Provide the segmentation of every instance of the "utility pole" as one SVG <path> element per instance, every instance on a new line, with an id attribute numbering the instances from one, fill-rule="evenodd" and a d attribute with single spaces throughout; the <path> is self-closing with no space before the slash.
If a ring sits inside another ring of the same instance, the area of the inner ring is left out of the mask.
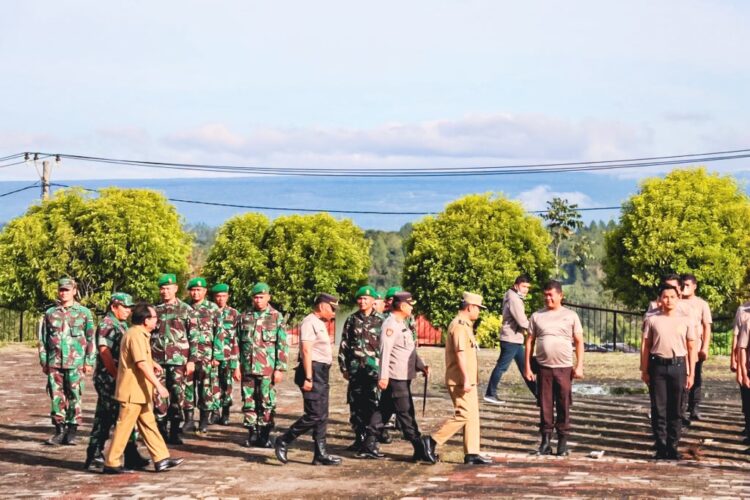
<path id="1" fill-rule="evenodd" d="M 49 199 L 50 185 L 50 173 L 51 169 L 50 166 L 50 162 L 46 160 L 42 162 L 43 169 L 42 170 L 42 181 L 41 192 L 42 200 L 46 201 Z"/>

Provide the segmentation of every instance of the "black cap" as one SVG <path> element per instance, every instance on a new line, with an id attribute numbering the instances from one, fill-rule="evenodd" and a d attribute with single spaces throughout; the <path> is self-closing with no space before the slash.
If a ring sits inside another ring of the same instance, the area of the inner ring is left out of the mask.
<path id="1" fill-rule="evenodd" d="M 393 299 L 393 305 L 394 307 L 403 302 L 409 303 L 410 305 L 414 305 L 416 302 L 411 293 L 407 291 L 401 291 L 394 294 Z"/>
<path id="2" fill-rule="evenodd" d="M 339 300 L 336 296 L 326 293 L 320 293 L 315 299 L 314 303 L 317 304 L 323 303 L 327 303 L 331 305 L 334 309 L 338 308 L 339 304 Z"/>

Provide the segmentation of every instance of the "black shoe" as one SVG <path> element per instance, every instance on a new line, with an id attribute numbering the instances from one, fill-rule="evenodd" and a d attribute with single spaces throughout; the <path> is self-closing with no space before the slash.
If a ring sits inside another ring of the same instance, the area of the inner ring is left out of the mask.
<path id="1" fill-rule="evenodd" d="M 667 457 L 667 453 L 663 450 L 658 450 L 653 457 L 654 460 L 665 460 L 669 457 Z"/>
<path id="2" fill-rule="evenodd" d="M 179 466 L 184 460 L 183 458 L 179 458 L 175 459 L 171 458 L 167 458 L 154 463 L 154 468 L 156 472 L 161 472 Z"/>
<path id="3" fill-rule="evenodd" d="M 748 427 L 746 426 L 747 427 L 742 427 L 744 428 L 740 431 L 740 435 L 747 436 L 749 435 L 748 431 Z"/>
<path id="4" fill-rule="evenodd" d="M 361 450 L 366 439 L 365 433 L 357 432 L 355 434 L 355 439 L 353 443 L 346 448 L 347 451 L 352 451 L 356 452 Z"/>
<path id="5" fill-rule="evenodd" d="M 209 411 L 205 410 L 199 410 L 199 425 L 196 433 L 203 434 L 207 434 L 208 430 L 209 420 Z"/>
<path id="6" fill-rule="evenodd" d="M 65 433 L 63 437 L 62 443 L 65 445 L 78 445 L 76 434 L 77 434 L 77 424 L 68 424 L 66 427 Z"/>
<path id="7" fill-rule="evenodd" d="M 538 449 L 537 455 L 552 455 L 551 440 L 551 433 L 544 433 L 542 436 L 542 440 Z"/>
<path id="8" fill-rule="evenodd" d="M 230 407 L 225 405 L 222 409 L 221 416 L 218 421 L 219 426 L 220 425 L 225 426 L 229 425 L 230 417 Z"/>
<path id="9" fill-rule="evenodd" d="M 252 427 L 248 428 L 248 438 L 244 441 L 243 445 L 246 447 L 251 448 L 255 446 L 258 438 L 255 427 Z"/>
<path id="10" fill-rule="evenodd" d="M 282 464 L 286 464 L 288 461 L 288 457 L 287 455 L 288 451 L 287 444 L 281 436 L 276 438 L 274 446 L 275 450 L 275 455 Z"/>
<path id="11" fill-rule="evenodd" d="M 342 463 L 342 459 L 336 456 L 328 454 L 326 448 L 326 442 L 325 438 L 315 440 L 315 452 L 312 464 L 315 465 L 338 466 Z"/>
<path id="12" fill-rule="evenodd" d="M 97 468 L 103 467 L 104 463 L 104 458 L 102 454 L 102 450 L 96 448 L 92 449 L 91 448 L 87 450 L 87 456 L 83 466 L 84 470 L 89 470 L 92 465 Z"/>
<path id="13" fill-rule="evenodd" d="M 559 436 L 558 439 L 557 452 L 557 456 L 567 456 L 569 455 L 569 451 L 567 445 L 567 437 L 563 436 Z"/>
<path id="14" fill-rule="evenodd" d="M 180 436 L 180 425 L 179 427 L 180 421 L 178 420 L 172 420 L 170 425 L 168 438 L 166 442 L 169 444 L 178 445 L 182 445 L 184 443 Z"/>
<path id="15" fill-rule="evenodd" d="M 678 449 L 668 449 L 666 454 L 666 458 L 669 460 L 676 460 L 678 461 L 683 459 L 682 455 L 676 450 Z"/>
<path id="16" fill-rule="evenodd" d="M 274 447 L 270 437 L 271 432 L 273 428 L 273 425 L 268 425 L 258 428 L 257 433 L 257 439 L 254 445 L 259 448 L 265 448 L 269 449 Z"/>
<path id="17" fill-rule="evenodd" d="M 696 410 L 695 410 L 691 412 L 689 417 L 691 421 L 701 421 L 702 419 L 701 413 Z"/>
<path id="18" fill-rule="evenodd" d="M 195 430 L 194 414 L 194 410 L 184 410 L 184 423 L 182 427 L 182 432 L 185 433 L 194 432 Z"/>
<path id="19" fill-rule="evenodd" d="M 105 474 L 130 474 L 134 473 L 134 471 L 123 467 L 122 466 L 116 467 L 112 467 L 104 466 L 102 472 Z"/>
<path id="20" fill-rule="evenodd" d="M 431 436 L 427 435 L 423 435 L 421 438 L 422 458 L 431 464 L 437 463 L 436 447 L 437 443 Z"/>
<path id="21" fill-rule="evenodd" d="M 129 440 L 124 451 L 124 465 L 126 469 L 141 470 L 148 466 L 151 462 L 150 458 L 142 456 L 139 452 L 136 443 Z"/>
<path id="22" fill-rule="evenodd" d="M 216 411 L 212 410 L 209 414 L 208 424 L 211 425 L 215 425 L 219 423 L 220 421 L 220 414 Z"/>
<path id="23" fill-rule="evenodd" d="M 691 425 L 691 421 L 690 418 L 684 417 L 682 419 L 682 425 L 688 427 Z"/>
<path id="24" fill-rule="evenodd" d="M 375 459 L 381 459 L 386 456 L 378 450 L 378 446 L 377 439 L 373 436 L 368 436 L 365 440 L 360 446 L 355 456 L 356 458 Z"/>
<path id="25" fill-rule="evenodd" d="M 387 429 L 384 428 L 381 433 L 378 439 L 379 442 L 383 444 L 390 444 L 392 443 L 392 439 Z"/>
<path id="26" fill-rule="evenodd" d="M 50 445 L 60 445 L 63 443 L 64 435 L 64 431 L 65 429 L 64 424 L 55 424 L 55 434 L 45 441 L 45 444 Z"/>
<path id="27" fill-rule="evenodd" d="M 478 454 L 467 454 L 464 458 L 464 464 L 479 465 L 488 465 L 493 463 L 492 458 L 483 456 Z"/>

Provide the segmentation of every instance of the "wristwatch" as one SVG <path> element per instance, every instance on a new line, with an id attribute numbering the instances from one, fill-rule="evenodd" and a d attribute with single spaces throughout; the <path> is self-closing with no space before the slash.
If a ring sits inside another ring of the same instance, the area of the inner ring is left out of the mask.
<path id="1" fill-rule="evenodd" d="M 313 379 L 311 378 L 305 378 L 305 381 L 309 382 L 313 382 Z"/>

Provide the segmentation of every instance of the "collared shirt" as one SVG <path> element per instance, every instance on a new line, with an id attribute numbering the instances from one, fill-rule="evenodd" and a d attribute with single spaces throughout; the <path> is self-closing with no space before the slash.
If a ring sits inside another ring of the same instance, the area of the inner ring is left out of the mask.
<path id="1" fill-rule="evenodd" d="M 478 381 L 477 344 L 473 331 L 471 322 L 458 316 L 456 316 L 449 325 L 445 349 L 445 358 L 446 372 L 445 377 L 447 386 L 464 385 L 464 377 L 462 372 L 458 363 L 458 354 L 463 353 L 469 384 L 476 385 Z"/>
<path id="2" fill-rule="evenodd" d="M 121 402 L 147 404 L 152 400 L 153 386 L 146 378 L 142 371 L 137 366 L 137 362 L 145 362 L 148 370 L 153 370 L 153 362 L 151 353 L 150 334 L 143 325 L 134 325 L 128 329 L 123 338 L 121 343 L 115 399 Z"/>
<path id="3" fill-rule="evenodd" d="M 59 303 L 47 310 L 40 324 L 39 333 L 39 364 L 62 369 L 77 369 L 83 366 L 94 366 L 96 358 L 95 341 L 95 325 L 90 310 L 77 302 L 75 302 L 66 308 Z"/>
<path id="4" fill-rule="evenodd" d="M 675 313 L 670 316 L 660 311 L 649 316 L 644 320 L 643 331 L 643 341 L 651 338 L 651 348 L 649 353 L 663 358 L 683 357 L 687 355 L 687 340 L 696 340 L 696 333 L 690 318 L 686 315 L 679 313 Z"/>
<path id="5" fill-rule="evenodd" d="M 416 371 L 423 369 L 424 365 L 416 351 L 416 344 L 410 328 L 392 314 L 383 322 L 380 346 L 381 350 L 380 361 L 380 379 L 411 380 L 416 377 Z"/>
<path id="6" fill-rule="evenodd" d="M 381 327 L 384 320 L 383 316 L 373 310 L 368 316 L 363 311 L 356 311 L 347 318 L 342 329 L 342 333 L 338 356 L 339 367 L 342 373 L 350 376 L 365 375 L 377 378 L 379 371 L 379 364 Z"/>
<path id="7" fill-rule="evenodd" d="M 737 309 L 734 321 L 733 330 L 733 334 L 737 339 L 736 348 L 746 349 L 750 349 L 750 302 L 746 302 Z M 747 365 L 750 366 L 750 356 L 747 357 Z"/>
<path id="8" fill-rule="evenodd" d="M 325 323 L 312 312 L 304 318 L 300 326 L 300 340 L 304 342 L 312 342 L 312 361 L 332 365 L 332 355 L 331 340 Z"/>
<path id="9" fill-rule="evenodd" d="M 503 321 L 499 340 L 512 343 L 521 344 L 524 342 L 524 331 L 529 329 L 529 321 L 525 313 L 523 298 L 516 290 L 511 288 L 506 293 L 503 300 L 502 311 L 502 319 Z"/>
<path id="10" fill-rule="evenodd" d="M 550 368 L 564 368 L 573 366 L 573 340 L 575 335 L 582 334 L 583 330 L 578 315 L 573 311 L 565 307 L 554 310 L 545 308 L 531 314 L 529 334 L 535 336 L 536 342 L 535 346 L 537 362 L 542 366 Z"/>
<path id="11" fill-rule="evenodd" d="M 686 299 L 681 299 L 680 303 L 686 305 L 686 312 L 691 320 L 696 336 L 697 348 L 700 350 L 702 346 L 703 334 L 703 328 L 705 324 L 712 324 L 712 316 L 710 307 L 704 299 L 703 299 L 694 295 Z"/>

